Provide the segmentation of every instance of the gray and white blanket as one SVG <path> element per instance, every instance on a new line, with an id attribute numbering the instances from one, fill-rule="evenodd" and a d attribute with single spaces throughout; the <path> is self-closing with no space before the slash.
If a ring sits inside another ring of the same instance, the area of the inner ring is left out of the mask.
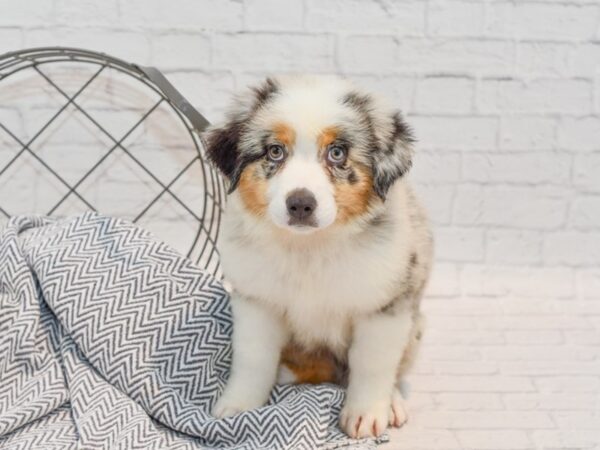
<path id="1" fill-rule="evenodd" d="M 337 427 L 337 419 L 344 391 L 333 386 L 276 386 L 267 406 L 229 418 L 216 420 L 209 413 L 227 378 L 231 356 L 230 337 L 232 329 L 228 297 L 219 281 L 144 231 L 127 222 L 90 213 L 73 218 L 60 220 L 37 217 L 14 217 L 0 233 L 0 449 L 87 449 L 104 448 L 108 449 L 305 448 L 329 448 L 357 443 L 346 438 Z"/>

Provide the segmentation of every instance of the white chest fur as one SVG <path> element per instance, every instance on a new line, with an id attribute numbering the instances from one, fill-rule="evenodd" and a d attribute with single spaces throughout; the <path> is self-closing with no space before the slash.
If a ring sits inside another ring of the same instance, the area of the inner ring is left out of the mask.
<path id="1" fill-rule="evenodd" d="M 308 345 L 324 344 L 335 350 L 342 350 L 347 346 L 353 319 L 358 316 L 377 310 L 388 302 L 401 281 L 408 250 L 406 242 L 398 223 L 394 232 L 383 235 L 375 233 L 349 236 L 329 236 L 317 241 L 307 235 L 291 242 L 283 242 L 267 230 L 261 230 L 244 228 L 234 205 L 226 214 L 222 239 L 220 247 L 225 276 L 239 294 L 260 302 L 279 312 L 286 322 L 295 339 Z"/>

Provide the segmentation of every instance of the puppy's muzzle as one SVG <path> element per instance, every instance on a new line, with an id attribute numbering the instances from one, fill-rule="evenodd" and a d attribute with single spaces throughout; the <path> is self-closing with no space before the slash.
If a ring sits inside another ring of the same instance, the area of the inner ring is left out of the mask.
<path id="1" fill-rule="evenodd" d="M 314 213 L 317 206 L 317 202 L 312 192 L 304 188 L 291 191 L 286 198 L 286 205 L 289 217 L 288 225 L 310 226 L 315 227 L 317 226 Z"/>

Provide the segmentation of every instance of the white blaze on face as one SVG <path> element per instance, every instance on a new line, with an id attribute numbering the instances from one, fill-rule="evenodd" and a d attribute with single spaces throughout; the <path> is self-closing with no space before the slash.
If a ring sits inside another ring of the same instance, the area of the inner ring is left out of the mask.
<path id="1" fill-rule="evenodd" d="M 334 187 L 319 156 L 317 137 L 326 128 L 348 120 L 349 112 L 340 102 L 343 94 L 349 90 L 349 85 L 336 78 L 321 77 L 317 78 L 304 77 L 282 80 L 282 92 L 259 116 L 259 127 L 281 121 L 293 129 L 296 137 L 295 144 L 283 168 L 268 182 L 269 215 L 275 224 L 299 232 L 308 232 L 331 225 L 336 220 L 337 208 L 334 195 Z M 305 189 L 314 195 L 317 205 L 314 211 L 315 227 L 306 226 L 302 227 L 289 225 L 290 219 L 287 209 L 286 200 L 289 194 L 296 189 Z"/>
<path id="2" fill-rule="evenodd" d="M 268 210 L 271 218 L 276 225 L 298 231 L 308 232 L 331 225 L 335 220 L 337 212 L 333 186 L 321 164 L 316 159 L 316 151 L 313 150 L 313 156 L 312 160 L 296 154 L 288 161 L 282 171 L 273 177 L 270 181 L 268 190 L 269 206 Z M 314 211 L 315 227 L 298 227 L 289 225 L 290 218 L 287 209 L 286 201 L 289 194 L 298 189 L 305 189 L 314 195 L 316 202 L 316 207 Z"/>

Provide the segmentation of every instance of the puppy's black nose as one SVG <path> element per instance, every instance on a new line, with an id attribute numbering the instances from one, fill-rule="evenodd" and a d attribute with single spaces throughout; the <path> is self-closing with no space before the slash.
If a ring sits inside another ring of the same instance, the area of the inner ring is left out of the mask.
<path id="1" fill-rule="evenodd" d="M 300 224 L 301 225 L 313 225 L 314 221 L 313 214 L 317 206 L 316 200 L 313 194 L 308 190 L 304 188 L 300 189 L 296 189 L 289 193 L 286 200 L 287 211 L 290 217 L 290 225 Z"/>

